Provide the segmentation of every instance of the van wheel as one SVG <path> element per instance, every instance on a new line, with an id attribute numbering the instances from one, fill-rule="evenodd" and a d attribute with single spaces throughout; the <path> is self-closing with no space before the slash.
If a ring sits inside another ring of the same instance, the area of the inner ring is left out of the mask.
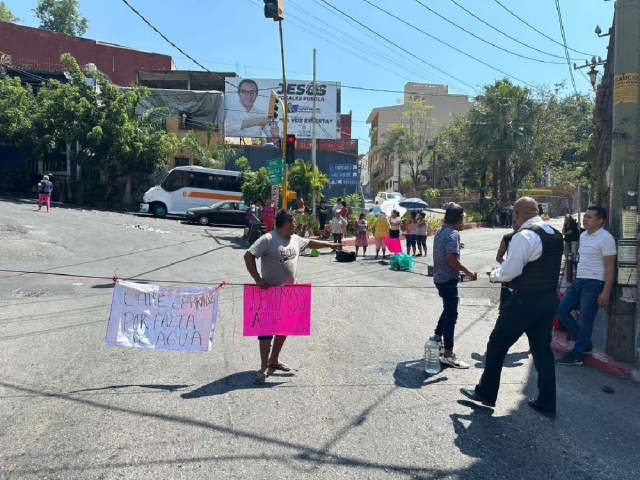
<path id="1" fill-rule="evenodd" d="M 209 225 L 210 221 L 209 217 L 205 215 L 198 217 L 198 223 L 202 225 Z"/>
<path id="2" fill-rule="evenodd" d="M 166 206 L 162 203 L 157 203 L 153 205 L 152 210 L 153 215 L 158 218 L 163 218 L 166 216 L 167 212 Z"/>

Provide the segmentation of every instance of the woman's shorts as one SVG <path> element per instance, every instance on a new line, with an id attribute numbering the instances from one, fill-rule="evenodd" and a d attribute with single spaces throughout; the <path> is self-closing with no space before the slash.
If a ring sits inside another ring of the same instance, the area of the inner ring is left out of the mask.
<path id="1" fill-rule="evenodd" d="M 416 234 L 406 234 L 405 236 L 406 242 L 406 247 L 408 248 L 417 246 L 416 245 L 416 238 L 417 238 Z"/>
<path id="2" fill-rule="evenodd" d="M 399 238 L 400 236 L 400 230 L 392 230 L 394 229 L 390 230 L 389 235 L 390 238 Z"/>
<path id="3" fill-rule="evenodd" d="M 426 245 L 427 235 L 416 235 L 416 240 L 418 245 Z"/>

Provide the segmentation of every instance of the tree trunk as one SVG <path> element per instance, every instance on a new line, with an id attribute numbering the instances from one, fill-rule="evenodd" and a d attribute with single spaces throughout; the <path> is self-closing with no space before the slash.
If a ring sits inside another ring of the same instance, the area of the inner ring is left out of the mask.
<path id="1" fill-rule="evenodd" d="M 503 203 L 507 201 L 509 189 L 508 182 L 507 159 L 507 155 L 501 155 L 499 162 L 500 187 L 500 198 L 503 202 Z"/>
<path id="2" fill-rule="evenodd" d="M 484 207 L 486 199 L 486 195 L 487 175 L 487 169 L 485 168 L 482 173 L 480 177 L 480 204 L 483 208 Z"/>
<path id="3" fill-rule="evenodd" d="M 124 194 L 123 195 L 123 204 L 128 205 L 132 205 L 133 203 L 132 188 L 132 178 L 131 174 L 127 174 Z"/>

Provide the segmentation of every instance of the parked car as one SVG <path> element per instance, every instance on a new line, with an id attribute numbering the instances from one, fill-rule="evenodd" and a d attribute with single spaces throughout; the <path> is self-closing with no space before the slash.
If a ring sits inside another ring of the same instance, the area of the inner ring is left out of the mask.
<path id="1" fill-rule="evenodd" d="M 398 192 L 378 192 L 376 196 L 374 201 L 375 205 L 379 205 L 388 200 L 393 200 L 399 202 L 404 199 L 403 195 Z"/>
<path id="2" fill-rule="evenodd" d="M 241 202 L 222 201 L 207 207 L 199 207 L 191 208 L 186 211 L 186 220 L 190 223 L 198 223 L 202 225 L 217 224 L 239 226 L 247 226 L 246 208 L 245 204 Z"/>

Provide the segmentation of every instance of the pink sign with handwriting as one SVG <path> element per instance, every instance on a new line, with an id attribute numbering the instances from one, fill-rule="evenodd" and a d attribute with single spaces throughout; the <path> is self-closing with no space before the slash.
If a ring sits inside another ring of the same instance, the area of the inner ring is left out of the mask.
<path id="1" fill-rule="evenodd" d="M 243 336 L 289 335 L 302 336 L 308 336 L 311 332 L 311 284 L 295 284 L 297 285 L 277 286 L 262 289 L 255 285 L 244 285 L 243 316 Z"/>

